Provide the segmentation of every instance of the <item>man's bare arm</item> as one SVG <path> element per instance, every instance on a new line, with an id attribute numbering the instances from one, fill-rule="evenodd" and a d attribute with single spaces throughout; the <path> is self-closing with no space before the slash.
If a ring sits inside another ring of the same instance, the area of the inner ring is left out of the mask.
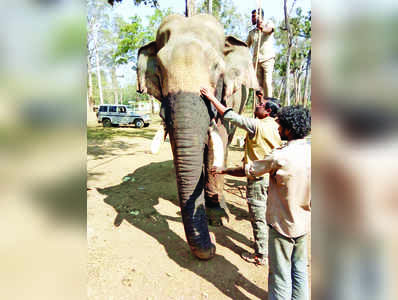
<path id="1" fill-rule="evenodd" d="M 201 88 L 200 91 L 201 95 L 212 103 L 217 110 L 220 115 L 225 117 L 225 121 L 226 120 L 239 127 L 242 128 L 248 132 L 250 138 L 254 138 L 256 131 L 256 123 L 255 119 L 251 118 L 247 118 L 239 115 L 232 111 L 232 108 L 228 108 L 223 105 L 210 91 L 205 88 Z"/>
<path id="2" fill-rule="evenodd" d="M 213 167 L 210 172 L 214 173 L 215 174 L 223 174 L 238 177 L 246 177 L 245 171 L 243 167 L 229 168 L 225 168 Z"/>
<path id="3" fill-rule="evenodd" d="M 225 112 L 227 109 L 227 107 L 226 107 L 220 102 L 218 100 L 209 90 L 205 88 L 201 88 L 200 91 L 201 95 L 208 99 L 214 106 L 218 112 L 219 113 L 223 116 Z"/>

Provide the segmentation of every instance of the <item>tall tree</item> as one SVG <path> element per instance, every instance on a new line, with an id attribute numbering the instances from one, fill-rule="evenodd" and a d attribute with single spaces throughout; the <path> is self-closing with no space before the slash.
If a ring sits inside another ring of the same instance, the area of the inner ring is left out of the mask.
<path id="1" fill-rule="evenodd" d="M 158 7 L 158 0 L 133 0 L 135 5 L 141 5 L 139 4 L 150 5 L 152 7 Z M 122 0 L 108 0 L 108 3 L 113 6 L 115 2 L 122 2 Z"/>
<path id="2" fill-rule="evenodd" d="M 118 104 L 119 100 L 118 92 L 119 88 L 118 83 L 116 76 L 116 67 L 114 63 L 111 68 L 111 77 L 112 87 L 114 98 L 114 103 L 117 104 Z"/>
<path id="3" fill-rule="evenodd" d="M 117 45 L 116 49 L 113 55 L 116 64 L 125 64 L 130 62 L 136 65 L 137 52 L 139 48 L 143 46 L 150 41 L 154 40 L 156 36 L 156 31 L 164 17 L 169 15 L 173 12 L 169 9 L 165 10 L 156 9 L 153 15 L 148 17 L 149 26 L 142 26 L 143 22 L 141 18 L 137 16 L 133 16 L 130 23 L 123 24 L 120 28 L 119 35 L 116 43 Z"/>
<path id="4" fill-rule="evenodd" d="M 194 15 L 195 13 L 195 0 L 185 0 L 186 6 L 186 11 L 185 13 L 186 17 L 190 17 Z"/>
<path id="5" fill-rule="evenodd" d="M 289 46 L 287 29 L 285 25 L 285 20 L 276 27 L 282 30 L 276 30 L 275 35 L 276 45 L 279 50 L 276 55 L 275 70 L 275 78 L 274 82 L 281 92 L 280 98 L 286 100 L 286 93 L 289 92 L 290 99 L 293 92 L 294 98 L 294 103 L 302 103 L 304 101 L 304 90 L 306 86 L 304 73 L 308 75 L 308 83 L 310 76 L 310 72 L 306 72 L 306 68 L 311 58 L 307 59 L 311 49 L 311 10 L 307 14 L 303 14 L 302 10 L 299 6 L 295 11 L 295 15 L 289 15 L 289 21 L 292 37 L 292 42 L 289 65 L 289 74 L 287 71 L 287 65 L 288 50 Z M 290 81 L 289 86 L 286 86 L 286 78 Z M 287 100 L 283 102 L 287 105 Z M 283 84 L 283 91 L 281 89 Z"/>
<path id="6" fill-rule="evenodd" d="M 88 89 L 87 93 L 88 109 L 91 111 L 93 111 L 94 101 L 93 94 L 93 90 L 92 73 L 90 57 L 89 53 L 87 53 L 87 63 L 88 81 Z"/>
<path id="7" fill-rule="evenodd" d="M 101 58 L 105 56 L 100 54 L 102 46 L 99 42 L 100 39 L 102 39 L 102 32 L 104 28 L 110 21 L 109 15 L 106 10 L 107 9 L 107 5 L 105 0 L 88 0 L 87 5 L 88 13 L 87 11 L 88 34 L 87 38 L 89 59 L 88 62 L 91 63 L 91 57 L 95 61 L 95 65 L 99 94 L 100 104 L 104 104 L 103 87 L 103 83 L 101 71 L 102 69 L 102 63 Z"/>
<path id="8" fill-rule="evenodd" d="M 98 47 L 98 28 L 94 29 L 93 37 L 94 45 L 94 49 L 96 60 L 96 67 L 98 80 L 98 84 L 100 100 L 100 104 L 102 104 L 104 103 L 102 87 L 101 72 L 100 67 L 100 63 Z M 94 26 L 98 27 L 97 26 L 96 23 Z"/>
<path id="9" fill-rule="evenodd" d="M 305 106 L 307 106 L 308 101 L 309 89 L 309 77 L 311 61 L 311 51 L 310 49 L 307 57 L 306 68 L 306 69 L 304 85 L 304 89 L 303 104 Z"/>
<path id="10" fill-rule="evenodd" d="M 286 85 L 285 92 L 285 105 L 290 105 L 290 64 L 291 56 L 292 40 L 293 40 L 290 26 L 289 17 L 287 9 L 287 0 L 284 0 L 284 13 L 285 27 L 287 31 L 287 40 L 288 44 L 286 62 L 286 76 L 285 87 Z"/>
<path id="11" fill-rule="evenodd" d="M 227 35 L 233 35 L 243 40 L 246 40 L 249 27 L 250 27 L 250 16 L 241 13 L 234 4 L 232 0 L 202 0 L 198 5 L 197 13 L 209 13 L 209 7 L 211 4 L 212 15 L 217 18 L 224 27 L 225 33 Z"/>

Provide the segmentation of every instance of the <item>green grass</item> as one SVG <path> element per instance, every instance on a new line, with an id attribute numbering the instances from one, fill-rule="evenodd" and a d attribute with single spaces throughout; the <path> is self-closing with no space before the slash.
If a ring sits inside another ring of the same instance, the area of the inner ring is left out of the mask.
<path id="1" fill-rule="evenodd" d="M 159 127 L 161 121 L 160 117 L 156 116 L 152 116 L 152 121 L 149 127 L 145 127 L 140 129 L 136 128 L 133 126 L 128 126 L 105 128 L 100 126 L 92 127 L 87 127 L 87 138 L 88 142 L 99 142 L 112 139 L 116 137 L 128 137 L 132 138 L 139 137 L 143 138 L 152 139 L 156 133 Z"/>

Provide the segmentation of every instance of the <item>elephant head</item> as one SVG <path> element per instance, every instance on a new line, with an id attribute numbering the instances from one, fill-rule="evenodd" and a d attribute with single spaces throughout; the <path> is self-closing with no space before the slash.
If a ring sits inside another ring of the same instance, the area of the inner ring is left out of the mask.
<path id="1" fill-rule="evenodd" d="M 215 93 L 218 98 L 225 101 L 244 84 L 248 87 L 257 87 L 257 81 L 254 72 L 248 47 L 245 43 L 231 36 L 225 37 L 223 27 L 213 16 L 201 14 L 188 18 L 177 15 L 168 16 L 162 22 L 157 32 L 156 40 L 139 49 L 137 74 L 138 84 L 138 91 L 150 94 L 162 102 L 163 118 L 166 124 L 170 137 L 176 173 L 178 193 L 186 237 L 192 252 L 200 259 L 208 259 L 215 255 L 215 245 L 210 241 L 205 210 L 205 185 L 207 173 L 204 164 L 210 160 L 206 157 L 206 148 L 209 144 L 209 126 L 215 112 L 210 106 L 209 102 L 202 99 L 199 92 L 201 87 L 206 87 Z"/>

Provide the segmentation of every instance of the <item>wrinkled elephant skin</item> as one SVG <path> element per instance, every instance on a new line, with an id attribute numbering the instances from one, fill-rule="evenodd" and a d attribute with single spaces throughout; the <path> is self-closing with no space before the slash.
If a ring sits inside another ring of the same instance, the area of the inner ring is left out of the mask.
<path id="1" fill-rule="evenodd" d="M 201 259 L 209 259 L 215 255 L 215 245 L 210 239 L 207 222 L 206 208 L 220 208 L 223 180 L 222 176 L 211 177 L 208 171 L 214 163 L 213 149 L 215 144 L 219 147 L 221 139 L 225 153 L 227 133 L 220 117 L 216 115 L 215 122 L 217 126 L 213 133 L 208 129 L 215 114 L 208 101 L 201 98 L 199 93 L 200 87 L 206 87 L 226 104 L 233 94 L 240 90 L 242 84 L 248 87 L 258 88 L 249 51 L 245 43 L 231 36 L 225 37 L 223 26 L 211 15 L 198 15 L 188 18 L 177 15 L 165 17 L 157 32 L 156 40 L 139 49 L 137 75 L 139 92 L 149 93 L 162 102 L 162 113 L 170 138 L 177 181 L 177 187 L 183 222 L 187 240 L 193 254 Z M 216 133 L 221 137 L 215 142 L 208 138 Z"/>

